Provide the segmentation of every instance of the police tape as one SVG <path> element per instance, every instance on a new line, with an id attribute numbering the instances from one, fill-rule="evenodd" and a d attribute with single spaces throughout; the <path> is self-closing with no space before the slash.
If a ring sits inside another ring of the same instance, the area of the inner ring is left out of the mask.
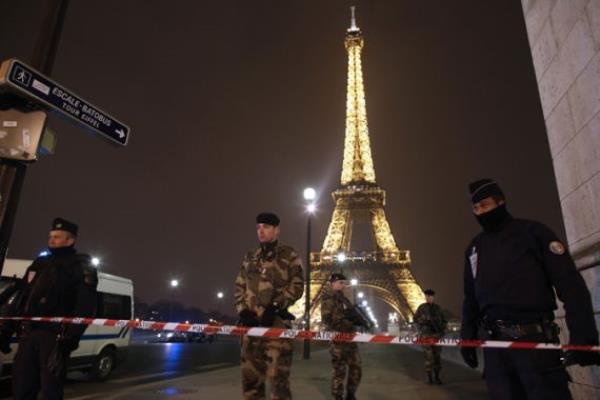
<path id="1" fill-rule="evenodd" d="M 519 341 L 465 340 L 443 337 L 438 339 L 421 337 L 413 334 L 399 335 L 336 332 L 332 331 L 308 331 L 297 329 L 257 327 L 248 327 L 228 325 L 179 323 L 175 322 L 162 322 L 139 320 L 126 320 L 60 317 L 0 317 L 0 321 L 21 321 L 87 325 L 122 328 L 126 327 L 144 330 L 188 332 L 232 336 L 244 336 L 274 339 L 288 339 L 330 342 L 363 343 L 371 343 L 395 345 L 406 345 L 456 347 L 519 349 L 554 350 L 568 350 L 600 352 L 600 346 L 584 345 L 570 345 Z"/>

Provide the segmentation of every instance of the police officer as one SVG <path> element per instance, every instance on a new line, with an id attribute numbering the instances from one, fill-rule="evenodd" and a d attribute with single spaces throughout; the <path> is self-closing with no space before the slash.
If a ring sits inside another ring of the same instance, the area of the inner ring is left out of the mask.
<path id="1" fill-rule="evenodd" d="M 330 345 L 330 351 L 333 369 L 331 390 L 334 400 L 355 400 L 355 394 L 360 383 L 362 374 L 361 361 L 357 343 L 338 342 L 332 341 Z M 330 277 L 330 287 L 324 290 L 321 302 L 321 317 L 326 329 L 330 331 L 343 332 L 354 332 L 356 322 L 352 305 L 343 292 L 347 278 L 342 273 L 333 273 Z M 344 398 L 344 388 L 346 388 L 346 394 Z"/>
<path id="2" fill-rule="evenodd" d="M 38 257 L 26 271 L 22 281 L 22 289 L 11 300 L 16 302 L 14 311 L 16 315 L 28 317 L 39 316 L 94 317 L 97 300 L 96 290 L 97 282 L 97 273 L 88 255 L 77 253 L 75 246 L 78 230 L 77 225 L 62 218 L 55 218 L 48 237 L 48 255 Z M 76 349 L 86 326 L 36 322 L 23 322 L 19 324 L 4 322 L 0 330 L 0 349 L 5 353 L 10 351 L 9 340 L 15 330 L 19 339 L 19 345 L 13 368 L 13 395 L 16 400 L 35 400 L 40 389 L 45 400 L 57 400 L 63 398 L 63 387 L 66 370 L 66 361 L 72 351 Z"/>
<path id="3" fill-rule="evenodd" d="M 420 337 L 424 339 L 439 339 L 444 335 L 447 324 L 447 322 L 442 309 L 439 305 L 435 303 L 435 292 L 431 289 L 424 290 L 427 301 L 419 306 L 414 316 L 414 321 L 417 323 Z M 442 348 L 439 346 L 431 346 L 427 345 L 423 347 L 425 362 L 425 370 L 427 374 L 429 384 L 443 384 L 440 378 L 441 364 L 441 352 Z"/>
<path id="4" fill-rule="evenodd" d="M 280 221 L 274 213 L 260 213 L 256 219 L 256 227 L 260 246 L 246 254 L 243 260 L 240 272 L 235 281 L 234 296 L 240 324 L 249 327 L 255 326 L 289 328 L 294 317 L 287 309 L 291 306 L 302 296 L 304 284 L 302 264 L 297 252 L 291 247 L 279 243 Z M 265 399 L 265 383 L 267 376 L 271 384 L 271 399 L 292 399 L 289 380 L 293 352 L 292 341 L 285 339 L 271 339 L 255 338 L 244 336 L 242 340 L 241 359 L 243 393 L 244 399 Z"/>
<path id="5" fill-rule="evenodd" d="M 462 339 L 482 339 L 545 342 L 558 342 L 558 328 L 553 321 L 556 307 L 555 292 L 564 305 L 571 344 L 598 345 L 598 333 L 594 319 L 590 293 L 564 245 L 551 230 L 539 222 L 513 218 L 507 210 L 504 194 L 497 183 L 488 178 L 472 182 L 469 187 L 475 217 L 483 229 L 470 243 L 465 253 L 463 318 L 461 332 Z M 484 354 L 486 383 L 493 399 L 572 399 L 568 387 L 568 377 L 558 351 L 495 349 L 485 349 Z M 597 364 L 600 358 L 597 353 L 581 351 L 568 351 L 566 355 L 567 364 L 576 363 L 583 366 Z M 466 363 L 475 369 L 478 364 L 475 349 L 464 347 L 460 350 Z"/>

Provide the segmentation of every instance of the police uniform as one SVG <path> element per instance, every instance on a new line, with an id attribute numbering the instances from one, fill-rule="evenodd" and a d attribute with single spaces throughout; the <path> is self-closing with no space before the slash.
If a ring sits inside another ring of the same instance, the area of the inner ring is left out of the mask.
<path id="1" fill-rule="evenodd" d="M 442 309 L 438 304 L 432 303 L 423 303 L 418 307 L 413 319 L 417 323 L 420 337 L 426 339 L 440 339 L 445 333 L 447 322 Z M 439 346 L 423 346 L 425 362 L 425 370 L 428 376 L 428 382 L 433 384 L 434 380 L 438 384 L 442 384 L 441 380 L 439 376 L 441 369 L 441 354 L 442 348 Z M 424 292 L 427 296 L 432 296 L 436 293 L 429 289 Z"/>
<path id="2" fill-rule="evenodd" d="M 294 317 L 287 311 L 303 294 L 304 283 L 302 264 L 297 252 L 291 247 L 275 242 L 270 243 L 262 243 L 260 247 L 247 253 L 243 260 L 241 270 L 235 281 L 235 301 L 241 325 L 248 326 L 279 327 L 290 327 L 290 319 Z M 242 382 L 244 399 L 265 399 L 265 384 L 267 376 L 271 384 L 271 399 L 292 399 L 289 378 L 292 361 L 293 347 L 292 341 L 285 339 L 271 339 L 255 338 L 244 336 L 242 340 L 241 357 Z M 264 213 L 257 216 L 257 223 L 265 223 L 275 226 L 279 226 L 279 219 L 273 214 Z"/>
<path id="3" fill-rule="evenodd" d="M 49 248 L 50 255 L 38 257 L 26 271 L 22 281 L 22 289 L 10 300 L 17 302 L 14 312 L 17 316 L 39 316 L 94 317 L 97 301 L 97 273 L 88 255 L 77 253 L 74 247 Z M 7 322 L 2 325 L 2 340 L 6 342 L 16 330 L 20 344 L 14 360 L 13 373 L 13 395 L 16 400 L 32 400 L 37 398 L 37 393 L 41 390 L 44 400 L 57 400 L 63 398 L 63 387 L 66 370 L 66 361 L 71 351 L 76 349 L 86 326 L 69 324 L 65 325 L 39 322 L 23 322 L 18 324 Z M 52 226 L 52 230 L 65 230 L 76 236 L 77 225 L 57 217 Z"/>
<path id="4" fill-rule="evenodd" d="M 558 342 L 558 330 L 553 321 L 556 307 L 555 292 L 564 305 L 571 344 L 598 345 L 598 338 L 589 291 L 565 247 L 552 231 L 539 222 L 514 218 L 506 211 L 505 203 L 477 217 L 484 230 L 474 238 L 465 251 L 463 318 L 461 333 L 463 339 L 483 339 L 546 342 Z M 485 377 L 492 399 L 569 399 L 568 378 L 557 351 L 484 349 Z M 474 204 L 489 196 L 503 201 L 504 196 L 498 185 L 490 180 L 480 180 L 469 185 Z M 571 352 L 566 355 L 581 365 L 589 365 L 598 362 L 598 353 Z M 475 348 L 461 348 L 465 362 L 473 367 L 477 366 Z"/>
<path id="5" fill-rule="evenodd" d="M 361 360 L 357 343 L 352 343 L 331 341 L 330 350 L 333 371 L 332 376 L 331 392 L 335 400 L 354 400 L 356 392 L 361 381 L 362 373 Z M 342 291 L 335 291 L 330 287 L 326 287 L 322 295 L 321 304 L 321 317 L 326 329 L 330 331 L 343 332 L 355 332 L 355 323 L 348 316 L 352 311 L 350 308 L 351 303 L 345 297 Z M 346 279 L 343 274 L 333 273 L 329 281 L 333 282 Z M 344 388 L 346 388 L 346 397 L 344 397 Z"/>

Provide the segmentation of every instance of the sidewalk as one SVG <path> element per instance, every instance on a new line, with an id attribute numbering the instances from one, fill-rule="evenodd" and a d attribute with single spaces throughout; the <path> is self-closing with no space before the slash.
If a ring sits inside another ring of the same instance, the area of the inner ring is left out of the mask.
<path id="1" fill-rule="evenodd" d="M 424 377 L 422 353 L 405 347 L 380 345 L 361 345 L 361 352 L 363 363 L 363 380 L 357 394 L 357 398 L 371 400 L 400 399 L 406 400 L 421 399 L 434 400 L 487 399 L 485 387 L 479 373 L 449 362 L 444 362 L 442 376 L 445 384 L 441 386 L 434 386 L 424 383 Z M 197 373 L 174 379 L 140 385 L 120 390 L 112 395 L 103 394 L 101 398 L 109 400 L 140 400 L 169 399 L 185 400 L 212 399 L 226 400 L 233 399 L 241 399 L 240 367 L 230 367 L 212 370 L 208 365 L 205 372 Z M 292 373 L 292 390 L 295 399 L 308 400 L 330 399 L 330 364 L 328 351 L 322 348 L 312 352 L 312 360 L 302 360 L 300 346 L 297 346 Z M 85 396 L 86 399 L 93 399 L 93 396 Z"/>

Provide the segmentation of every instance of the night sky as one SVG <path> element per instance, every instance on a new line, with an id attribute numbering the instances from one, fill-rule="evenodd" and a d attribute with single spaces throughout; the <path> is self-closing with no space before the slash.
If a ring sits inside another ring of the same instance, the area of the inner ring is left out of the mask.
<path id="1" fill-rule="evenodd" d="M 320 249 L 334 205 L 329 194 L 338 186 L 341 171 L 345 116 L 346 56 L 343 41 L 349 22 L 349 6 L 356 3 L 358 24 L 364 34 L 363 67 L 371 142 L 378 183 L 387 190 L 387 216 L 399 248 L 412 250 L 413 272 L 422 286 L 437 289 L 437 301 L 459 314 L 462 292 L 463 250 L 479 228 L 470 212 L 466 183 L 481 177 L 496 177 L 503 186 L 513 215 L 542 220 L 562 236 L 563 230 L 554 177 L 520 1 L 288 1 L 71 1 L 52 78 L 132 127 L 129 146 L 118 149 L 65 120 L 52 115 L 49 125 L 59 136 L 56 155 L 43 157 L 29 169 L 9 253 L 12 258 L 32 258 L 44 248 L 49 224 L 58 215 L 80 223 L 79 249 L 102 258 L 101 270 L 134 279 L 136 294 L 147 302 L 168 297 L 168 280 L 175 277 L 183 281 L 176 298 L 185 304 L 214 309 L 216 291 L 223 290 L 232 305 L 232 287 L 244 252 L 256 245 L 254 215 L 265 210 L 277 212 L 282 220 L 282 240 L 304 253 L 306 226 L 302 190 L 313 185 L 319 193 L 319 208 L 313 231 L 313 249 Z M 30 62 L 42 17 L 39 0 L 1 0 L 0 5 L 0 60 L 14 57 Z"/>

